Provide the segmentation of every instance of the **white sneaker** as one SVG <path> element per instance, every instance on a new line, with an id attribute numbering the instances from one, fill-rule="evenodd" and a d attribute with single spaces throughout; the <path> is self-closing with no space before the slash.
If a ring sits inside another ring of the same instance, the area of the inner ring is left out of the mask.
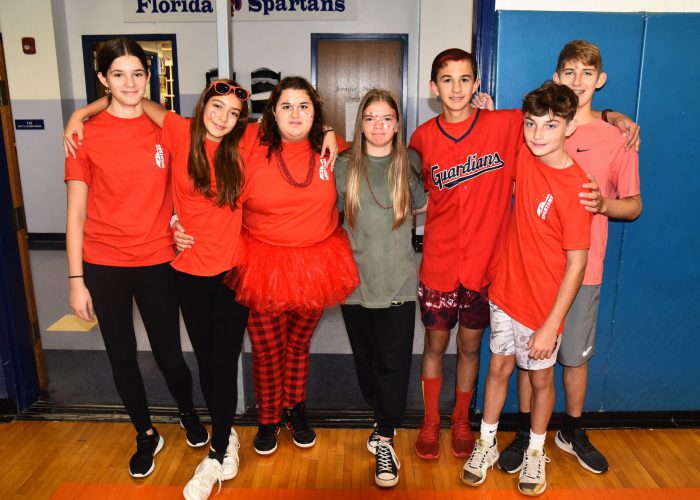
<path id="1" fill-rule="evenodd" d="M 197 467 L 193 476 L 184 488 L 183 493 L 186 500 L 204 500 L 208 499 L 214 485 L 218 482 L 218 488 L 217 495 L 221 488 L 223 466 L 218 460 L 205 457 Z"/>
<path id="2" fill-rule="evenodd" d="M 223 461 L 222 480 L 228 480 L 233 478 L 238 474 L 239 460 L 238 452 L 240 447 L 238 436 L 234 428 L 231 428 L 231 431 L 227 448 Z"/>
<path id="3" fill-rule="evenodd" d="M 545 465 L 551 461 L 544 452 L 540 454 L 539 450 L 527 449 L 524 455 L 523 467 L 521 468 L 518 484 L 518 490 L 523 494 L 529 496 L 537 496 L 541 494 L 545 491 L 547 486 L 546 480 Z"/>
<path id="4" fill-rule="evenodd" d="M 486 479 L 487 471 L 489 467 L 493 468 L 498 459 L 499 455 L 497 447 L 497 441 L 495 438 L 493 445 L 489 446 L 482 440 L 480 439 L 475 442 L 474 448 L 469 458 L 465 463 L 461 475 L 462 482 L 470 486 L 477 486 L 483 483 Z"/>

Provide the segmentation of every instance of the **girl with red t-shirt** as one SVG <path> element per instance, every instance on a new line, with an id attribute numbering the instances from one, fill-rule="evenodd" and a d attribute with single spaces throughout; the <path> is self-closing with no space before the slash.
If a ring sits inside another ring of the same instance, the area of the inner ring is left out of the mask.
<path id="1" fill-rule="evenodd" d="M 75 156 L 67 156 L 65 170 L 68 200 L 66 236 L 71 311 L 83 320 L 99 319 L 100 330 L 111 365 L 116 388 L 137 431 L 137 450 L 130 460 L 129 470 L 132 477 L 146 477 L 155 467 L 154 458 L 165 442 L 152 425 L 144 386 L 137 362 L 136 345 L 132 313 L 135 300 L 145 326 L 154 357 L 178 406 L 181 423 L 186 430 L 190 446 L 204 446 L 210 438 L 199 420 L 193 406 L 191 375 L 181 352 L 177 299 L 174 273 L 169 263 L 176 256 L 168 223 L 172 213 L 169 154 L 163 146 L 160 129 L 144 115 L 141 103 L 149 78 L 145 53 L 139 45 L 128 39 L 114 39 L 107 42 L 98 53 L 98 77 L 109 93 L 108 108 L 86 124 L 83 144 Z"/>
<path id="2" fill-rule="evenodd" d="M 281 420 L 292 433 L 294 443 L 301 447 L 314 446 L 315 433 L 306 420 L 305 405 L 311 337 L 325 307 L 340 303 L 359 285 L 359 278 L 346 233 L 339 225 L 333 174 L 326 160 L 320 154 L 324 133 L 321 103 L 317 93 L 304 78 L 287 76 L 273 90 L 263 114 L 262 123 L 249 126 L 245 136 L 251 143 L 251 153 L 245 158 L 246 182 L 243 195 L 243 237 L 247 244 L 248 254 L 246 262 L 228 275 L 225 281 L 236 290 L 238 300 L 250 307 L 248 331 L 252 346 L 254 379 L 258 409 L 259 428 L 253 446 L 259 454 L 270 454 L 278 448 L 276 437 Z"/>

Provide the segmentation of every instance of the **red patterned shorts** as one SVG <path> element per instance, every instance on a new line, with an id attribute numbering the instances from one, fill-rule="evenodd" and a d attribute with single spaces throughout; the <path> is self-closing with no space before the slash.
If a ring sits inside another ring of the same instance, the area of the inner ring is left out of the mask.
<path id="1" fill-rule="evenodd" d="M 483 329 L 489 324 L 490 314 L 488 295 L 488 286 L 479 291 L 475 291 L 464 288 L 461 283 L 457 289 L 449 292 L 442 292 L 429 288 L 421 281 L 418 288 L 418 298 L 422 321 L 426 330 L 438 330 L 449 331 L 458 323 L 465 328 L 474 329 Z"/>

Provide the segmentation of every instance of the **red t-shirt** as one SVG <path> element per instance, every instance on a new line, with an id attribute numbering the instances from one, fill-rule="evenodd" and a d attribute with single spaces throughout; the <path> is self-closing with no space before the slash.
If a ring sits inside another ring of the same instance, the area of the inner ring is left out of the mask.
<path id="1" fill-rule="evenodd" d="M 547 166 L 530 153 L 529 149 L 523 144 L 517 159 L 516 190 L 512 221 L 508 234 L 504 254 L 489 292 L 490 300 L 515 320 L 533 330 L 540 328 L 553 307 L 566 267 L 567 259 L 566 250 L 589 249 L 592 216 L 579 202 L 578 194 L 587 178 L 582 168 L 575 163 L 564 169 L 558 169 Z M 563 321 L 558 330 L 559 334 L 563 329 Z"/>
<path id="2" fill-rule="evenodd" d="M 587 124 L 578 126 L 574 134 L 565 141 L 566 152 L 588 173 L 594 176 L 600 188 L 602 196 L 609 198 L 625 198 L 641 194 L 638 166 L 638 154 L 633 150 L 625 150 L 624 139 L 617 128 L 600 120 L 595 120 Z M 583 285 L 598 285 L 602 283 L 602 276 L 608 236 L 608 217 L 597 213 L 593 219 L 591 231 L 591 243 Z"/>
<path id="3" fill-rule="evenodd" d="M 311 245 L 326 239 L 338 227 L 338 217 L 334 176 L 328 167 L 323 168 L 318 153 L 313 152 L 308 141 L 297 143 L 282 143 L 282 158 L 292 179 L 301 184 L 307 178 L 312 152 L 314 156 L 313 173 L 310 184 L 305 187 L 296 187 L 285 180 L 280 166 L 274 154 L 267 158 L 268 146 L 260 144 L 258 137 L 259 124 L 250 124 L 243 143 L 247 143 L 254 139 L 254 145 L 251 152 L 244 160 L 246 167 L 246 181 L 243 197 L 244 210 L 243 225 L 255 238 L 273 245 L 298 247 Z M 338 137 L 339 146 L 341 150 L 347 147 L 347 143 Z"/>
<path id="4" fill-rule="evenodd" d="M 513 167 L 518 146 L 523 142 L 522 127 L 523 122 L 522 113 L 517 110 L 493 111 L 482 110 L 472 112 L 467 120 L 457 123 L 447 123 L 441 115 L 422 124 L 411 137 L 410 146 L 421 156 L 424 184 L 429 197 L 423 243 L 423 256 L 420 268 L 420 280 L 430 288 L 442 291 L 453 291 L 460 283 L 469 290 L 479 290 L 492 281 L 505 239 L 512 197 Z"/>
<path id="5" fill-rule="evenodd" d="M 175 252 L 169 224 L 173 208 L 170 186 L 169 152 L 161 145 L 161 129 L 144 115 L 131 119 L 118 118 L 104 110 L 85 124 L 83 145 L 78 148 L 76 160 L 70 155 L 65 164 L 65 181 L 74 180 L 83 181 L 88 185 L 87 216 L 84 227 L 83 260 L 90 263 L 102 265 L 131 267 L 161 264 L 174 258 Z"/>
<path id="6" fill-rule="evenodd" d="M 194 188 L 192 179 L 188 176 L 188 161 L 190 149 L 190 120 L 173 113 L 167 113 L 163 123 L 163 145 L 172 152 L 172 189 L 176 213 L 186 232 L 196 239 L 192 247 L 179 253 L 172 263 L 173 267 L 179 271 L 198 276 L 214 276 L 240 264 L 243 257 L 240 235 L 242 219 L 242 210 L 239 202 L 233 211 L 228 204 L 221 207 L 216 206 L 214 198 L 207 198 Z M 205 139 L 205 152 L 209 161 L 212 191 L 216 194 L 216 180 L 214 168 L 214 155 L 220 143 Z"/>

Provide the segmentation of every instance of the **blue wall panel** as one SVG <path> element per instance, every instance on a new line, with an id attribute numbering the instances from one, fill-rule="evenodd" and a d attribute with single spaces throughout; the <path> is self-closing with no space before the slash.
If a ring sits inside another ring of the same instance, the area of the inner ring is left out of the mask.
<path id="1" fill-rule="evenodd" d="M 644 210 L 638 222 L 611 222 L 600 309 L 596 354 L 591 361 L 585 411 L 679 410 L 700 408 L 700 364 L 690 358 L 700 351 L 700 338 L 694 331 L 700 322 L 699 294 L 700 266 L 695 255 L 700 250 L 698 210 L 692 203 L 700 190 L 700 177 L 697 173 L 698 140 L 690 119 L 700 115 L 700 100 L 697 89 L 700 67 L 688 58 L 690 52 L 700 45 L 700 15 L 687 15 L 504 11 L 498 13 L 495 99 L 498 108 L 520 107 L 522 96 L 553 75 L 559 51 L 568 40 L 585 39 L 600 46 L 608 81 L 594 98 L 594 109 L 614 108 L 636 119 L 642 127 L 644 141 L 640 157 Z M 512 382 L 504 412 L 517 411 L 517 393 Z M 557 411 L 563 410 L 564 397 L 557 370 Z M 487 363 L 481 367 L 480 380 L 485 380 Z M 658 178 L 653 173 L 663 170 L 668 175 Z M 487 343 L 481 353 L 488 359 Z M 476 404 L 484 403 L 481 394 Z"/>
<path id="2" fill-rule="evenodd" d="M 645 131 L 640 164 L 643 186 L 644 211 L 639 221 L 625 227 L 618 297 L 610 356 L 612 360 L 608 370 L 604 404 L 608 410 L 639 408 L 653 410 L 697 410 L 700 406 L 700 364 L 697 357 L 700 352 L 698 329 L 700 322 L 700 220 L 697 200 L 700 193 L 697 118 L 700 113 L 700 68 L 696 52 L 700 44 L 700 15 L 694 14 L 649 14 L 641 80 L 639 121 Z"/>

